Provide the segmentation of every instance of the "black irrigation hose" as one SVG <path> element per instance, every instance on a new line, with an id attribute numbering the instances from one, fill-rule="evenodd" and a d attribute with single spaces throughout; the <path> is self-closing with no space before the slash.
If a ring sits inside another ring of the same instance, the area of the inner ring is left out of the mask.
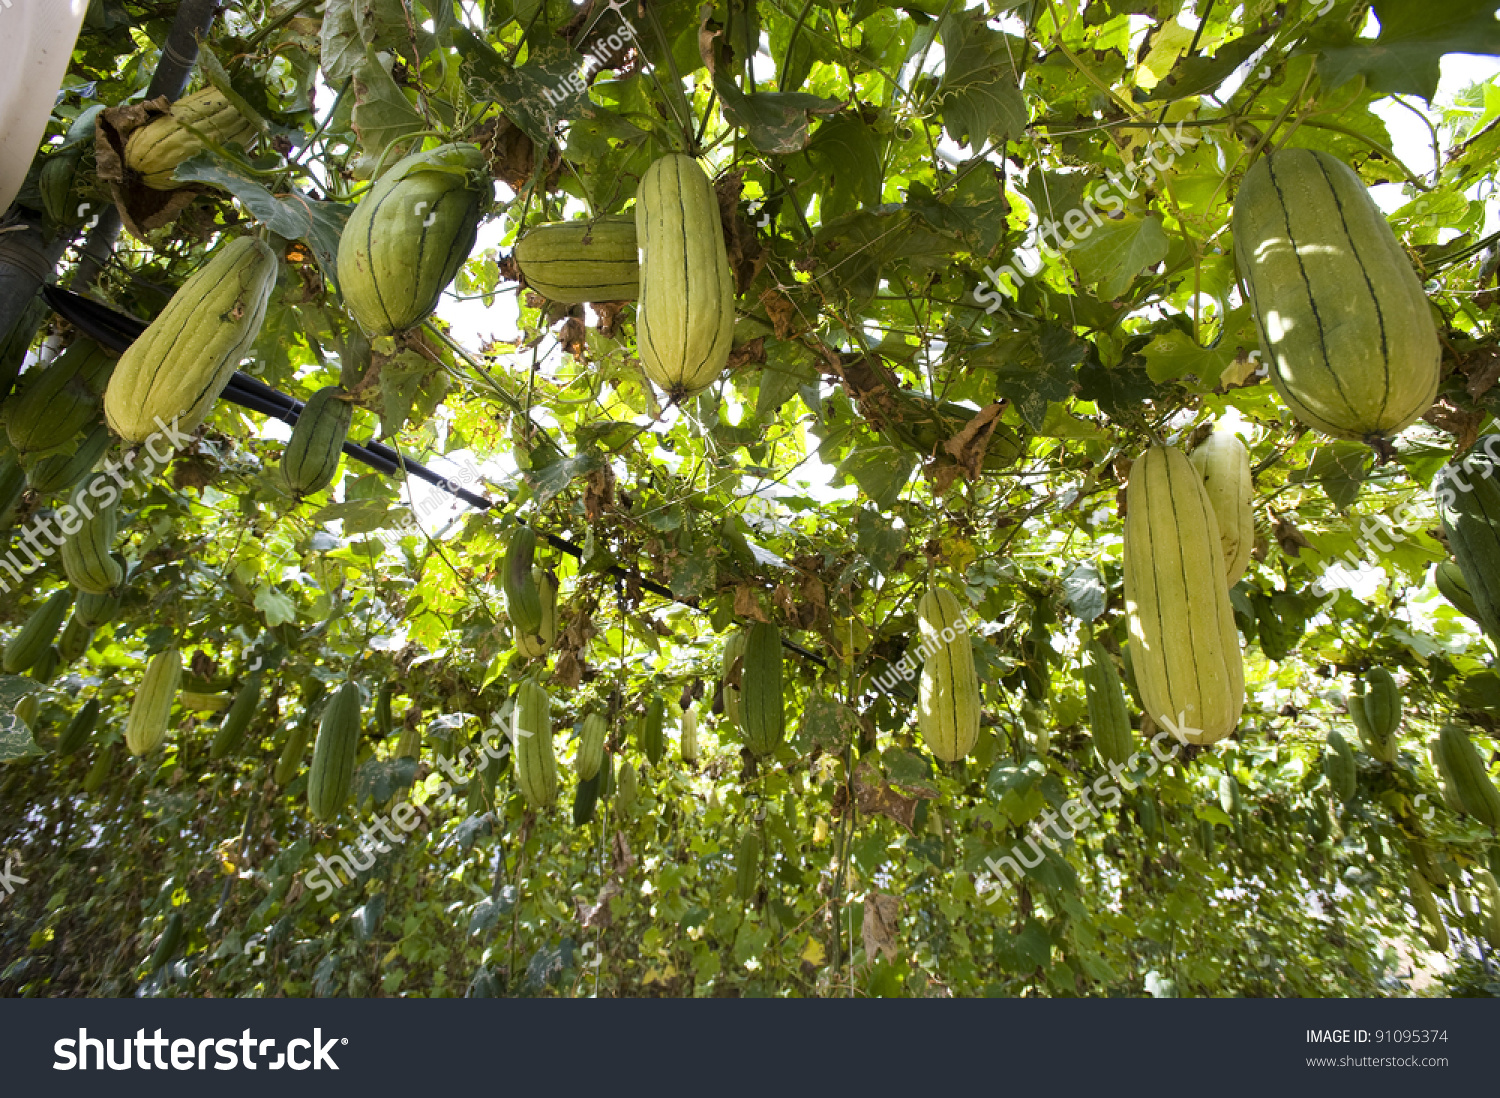
<path id="1" fill-rule="evenodd" d="M 146 330 L 147 323 L 86 297 L 52 285 L 43 289 L 44 299 L 56 312 L 83 333 L 116 353 L 122 353 Z M 451 480 L 417 462 L 406 459 L 390 447 L 372 440 L 362 443 L 345 441 L 343 453 L 387 476 L 407 472 L 479 510 L 491 510 L 503 505 L 453 484 Z M 235 371 L 220 397 L 248 410 L 295 425 L 304 403 L 240 371 Z M 613 563 L 607 570 L 610 575 L 637 583 L 643 590 L 700 611 L 698 600 L 679 597 L 667 587 L 621 565 Z M 544 534 L 546 542 L 554 548 L 581 560 L 584 552 L 579 545 L 557 535 Z M 783 637 L 783 647 L 826 669 L 827 661 Z"/>

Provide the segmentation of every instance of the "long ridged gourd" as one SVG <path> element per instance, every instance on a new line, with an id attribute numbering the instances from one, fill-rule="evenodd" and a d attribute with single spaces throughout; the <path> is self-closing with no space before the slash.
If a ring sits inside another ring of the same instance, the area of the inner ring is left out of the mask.
<path id="1" fill-rule="evenodd" d="M 533 573 L 533 565 L 537 540 L 535 532 L 529 526 L 519 526 L 511 533 L 503 566 L 502 581 L 509 615 L 519 637 L 539 634 L 543 620 L 540 588 Z"/>
<path id="2" fill-rule="evenodd" d="M 385 173 L 355 209 L 341 235 L 337 262 L 340 290 L 350 312 L 370 336 L 387 336 L 415 327 L 427 317 L 474 247 L 479 222 L 493 194 L 492 182 L 483 174 L 486 162 L 483 151 L 471 144 L 448 144 L 404 157 Z"/>
<path id="3" fill-rule="evenodd" d="M 1353 751 L 1338 729 L 1328 732 L 1327 747 L 1323 759 L 1323 768 L 1332 790 L 1340 803 L 1347 804 L 1355 795 L 1357 788 L 1357 762 Z"/>
<path id="4" fill-rule="evenodd" d="M 1447 466 L 1434 483 L 1441 522 L 1471 598 L 1478 621 L 1496 644 L 1500 646 L 1500 435 L 1490 435 L 1478 440 L 1458 466 Z"/>
<path id="5" fill-rule="evenodd" d="M 176 182 L 173 177 L 176 167 L 203 149 L 205 137 L 219 145 L 235 142 L 243 142 L 256 132 L 255 124 L 240 114 L 216 88 L 209 87 L 172 103 L 169 114 L 156 119 L 132 133 L 125 145 L 125 165 L 139 175 L 147 187 L 158 190 L 172 190 L 184 185 Z"/>
<path id="6" fill-rule="evenodd" d="M 125 351 L 115 368 L 105 392 L 104 409 L 108 425 L 127 442 L 142 442 L 160 431 L 157 420 L 185 435 L 200 427 L 226 383 L 257 338 L 277 276 L 278 260 L 271 248 L 261 240 L 240 237 L 221 247 L 201 269 L 191 276 L 142 335 Z"/>
<path id="7" fill-rule="evenodd" d="M 639 725 L 640 739 L 640 747 L 647 760 L 654 765 L 660 761 L 665 752 L 664 724 L 665 716 L 665 704 L 660 698 L 654 698 L 649 702 Z"/>
<path id="8" fill-rule="evenodd" d="M 637 300 L 639 289 L 639 267 L 634 216 L 543 224 L 530 229 L 518 240 L 512 254 L 530 289 L 553 301 L 568 304 Z"/>
<path id="9" fill-rule="evenodd" d="M 182 674 L 181 652 L 175 647 L 168 647 L 154 656 L 148 665 L 134 699 L 127 721 L 125 736 L 126 747 L 132 755 L 143 756 L 153 752 L 164 740 L 168 730 L 171 709 L 179 691 Z"/>
<path id="10" fill-rule="evenodd" d="M 550 698 L 546 691 L 535 679 L 527 678 L 519 686 L 514 706 L 512 741 L 515 746 L 516 772 L 519 786 L 527 802 L 534 810 L 548 809 L 555 803 L 558 791 L 558 780 L 550 713 Z"/>
<path id="11" fill-rule="evenodd" d="M 336 817 L 347 804 L 359 747 L 362 698 L 359 684 L 345 681 L 331 696 L 322 714 L 307 785 L 308 806 L 314 817 L 324 822 Z"/>
<path id="12" fill-rule="evenodd" d="M 210 758 L 216 760 L 222 758 L 236 750 L 243 741 L 258 710 L 261 696 L 262 684 L 261 676 L 256 672 L 250 676 L 235 697 L 217 731 L 210 747 Z"/>
<path id="13" fill-rule="evenodd" d="M 602 774 L 597 773 L 592 777 L 578 779 L 572 810 L 572 818 L 574 826 L 583 826 L 593 819 L 603 780 Z"/>
<path id="14" fill-rule="evenodd" d="M 934 756 L 944 762 L 952 763 L 968 755 L 978 739 L 980 712 L 979 688 L 970 639 L 958 599 L 946 590 L 934 588 L 926 592 L 919 601 L 917 609 L 919 632 L 926 654 L 920 679 L 917 724 L 924 743 Z"/>
<path id="15" fill-rule="evenodd" d="M 81 592 L 92 595 L 106 595 L 120 586 L 124 579 L 124 568 L 112 552 L 117 533 L 117 495 L 108 481 L 101 477 L 95 481 L 86 481 L 74 491 L 71 502 L 79 524 L 75 532 L 67 536 L 60 550 L 60 559 L 69 581 Z M 103 499 L 109 499 L 108 505 L 103 505 Z"/>
<path id="16" fill-rule="evenodd" d="M 608 727 L 605 717 L 600 712 L 591 712 L 584 718 L 580 731 L 579 742 L 575 758 L 575 769 L 579 778 L 586 781 L 597 775 L 603 760 L 604 748 Z"/>
<path id="17" fill-rule="evenodd" d="M 1483 624 L 1477 607 L 1461 568 L 1455 561 L 1445 560 L 1435 566 L 1433 576 L 1434 583 L 1442 596 L 1457 610 L 1477 623 Z"/>
<path id="18" fill-rule="evenodd" d="M 538 594 L 541 611 L 541 625 L 535 633 L 517 633 L 517 647 L 526 658 L 541 658 L 550 650 L 556 639 L 557 619 L 558 589 L 555 576 L 548 570 L 538 565 L 532 567 L 532 579 Z"/>
<path id="19" fill-rule="evenodd" d="M 1420 927 L 1429 947 L 1438 952 L 1446 952 L 1449 942 L 1439 907 L 1426 879 L 1414 868 L 1409 874 L 1409 892 L 1414 907 L 1418 913 Z"/>
<path id="20" fill-rule="evenodd" d="M 21 674 L 35 665 L 51 647 L 73 600 L 73 592 L 66 588 L 56 591 L 34 610 L 17 632 L 6 644 L 0 659 L 0 664 L 7 675 Z"/>
<path id="21" fill-rule="evenodd" d="M 1183 742 L 1209 745 L 1229 735 L 1237 726 L 1244 699 L 1243 665 L 1227 587 L 1223 581 L 1223 559 L 1217 521 L 1199 473 L 1179 450 L 1161 446 L 1151 448 L 1132 467 L 1128 487 L 1124 547 L 1125 596 L 1133 667 L 1147 715 Z"/>
<path id="22" fill-rule="evenodd" d="M 73 488 L 86 474 L 90 472 L 113 443 L 113 437 L 108 426 L 100 422 L 75 446 L 37 459 L 25 467 L 25 485 L 39 495 L 49 495 Z"/>
<path id="23" fill-rule="evenodd" d="M 11 444 L 19 455 L 42 454 L 67 444 L 97 417 L 103 392 L 114 366 L 115 359 L 93 340 L 84 338 L 75 341 L 34 378 L 27 374 L 28 381 L 17 396 L 5 406 L 6 431 Z"/>
<path id="24" fill-rule="evenodd" d="M 0 530 L 9 529 L 17 515 L 27 484 L 26 473 L 14 452 L 0 456 Z"/>
<path id="25" fill-rule="evenodd" d="M 749 628 L 742 663 L 741 686 L 741 717 L 743 721 L 745 741 L 753 755 L 762 756 L 773 753 L 783 742 L 785 734 L 782 651 L 780 629 L 772 623 L 760 622 Z"/>
<path id="26" fill-rule="evenodd" d="M 687 764 L 697 763 L 698 757 L 698 721 L 696 711 L 690 706 L 683 710 L 680 728 L 680 751 L 682 761 Z"/>
<path id="27" fill-rule="evenodd" d="M 305 756 L 308 744 L 312 737 L 312 716 L 310 710 L 305 710 L 283 744 L 282 749 L 273 770 L 273 781 L 280 786 L 287 786 L 298 774 Z"/>
<path id="28" fill-rule="evenodd" d="M 743 660 L 748 634 L 746 630 L 735 630 L 726 640 L 722 660 L 722 699 L 724 714 L 731 728 L 738 733 L 743 733 L 742 709 L 743 690 L 741 683 Z"/>
<path id="29" fill-rule="evenodd" d="M 1325 152 L 1287 148 L 1261 158 L 1246 172 L 1234 203 L 1233 230 L 1236 258 L 1276 389 L 1299 420 L 1331 436 L 1359 440 L 1386 438 L 1422 417 L 1435 399 L 1440 376 L 1440 348 L 1428 300 L 1408 257 L 1355 171 Z"/>
<path id="30" fill-rule="evenodd" d="M 120 609 L 120 597 L 114 594 L 104 595 L 83 594 L 78 597 L 75 614 L 83 624 L 92 628 L 99 628 L 112 622 Z"/>
<path id="31" fill-rule="evenodd" d="M 1097 640 L 1091 640 L 1085 648 L 1083 677 L 1085 685 L 1087 706 L 1094 747 L 1102 762 L 1126 765 L 1132 753 L 1133 738 L 1122 680 L 1108 653 Z"/>
<path id="32" fill-rule="evenodd" d="M 710 180 L 693 157 L 668 153 L 651 164 L 641 178 L 636 198 L 635 215 L 640 271 L 640 292 L 637 319 L 638 350 L 646 377 L 676 401 L 703 390 L 722 373 L 730 353 L 734 321 L 734 280 L 729 266 L 717 200 Z"/>
<path id="33" fill-rule="evenodd" d="M 1440 769 L 1463 811 L 1491 829 L 1500 829 L 1500 793 L 1489 776 L 1483 760 L 1462 727 L 1448 723 L 1441 729 L 1434 753 Z"/>
<path id="34" fill-rule="evenodd" d="M 82 656 L 89 648 L 96 632 L 95 628 L 83 623 L 76 609 L 59 637 L 56 646 L 63 664 L 71 664 Z"/>
<path id="35" fill-rule="evenodd" d="M 1382 762 L 1395 764 L 1399 749 L 1398 733 L 1402 718 L 1402 701 L 1398 686 L 1390 672 L 1382 667 L 1374 667 L 1367 672 L 1347 701 L 1349 712 L 1361 739 L 1371 756 Z"/>
<path id="36" fill-rule="evenodd" d="M 56 749 L 59 756 L 69 756 L 81 749 L 98 728 L 101 707 L 98 698 L 90 698 L 70 720 L 59 738 Z"/>
<path id="37" fill-rule="evenodd" d="M 1248 450 L 1238 436 L 1229 431 L 1216 428 L 1190 455 L 1190 459 L 1201 474 L 1218 523 L 1224 560 L 1227 586 L 1232 587 L 1242 578 L 1249 564 L 1255 540 L 1253 513 L 1253 488 Z"/>
<path id="38" fill-rule="evenodd" d="M 353 405 L 344 399 L 345 391 L 336 385 L 320 389 L 309 398 L 299 416 L 280 462 L 283 483 L 291 494 L 298 497 L 309 496 L 327 487 L 337 474 L 344 444 L 353 417 Z"/>
<path id="39" fill-rule="evenodd" d="M 631 762 L 627 760 L 621 762 L 618 773 L 614 778 L 613 794 L 615 811 L 628 816 L 635 805 L 639 791 L 639 779 L 635 768 Z M 608 776 L 609 772 L 607 766 L 601 773 Z"/>

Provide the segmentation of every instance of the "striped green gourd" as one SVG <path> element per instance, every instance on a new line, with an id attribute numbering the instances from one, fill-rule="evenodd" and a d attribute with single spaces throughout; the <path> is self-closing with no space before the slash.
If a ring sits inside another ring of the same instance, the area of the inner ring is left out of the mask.
<path id="1" fill-rule="evenodd" d="M 530 659 L 542 658 L 550 650 L 556 639 L 558 594 L 556 579 L 552 572 L 538 565 L 532 567 L 532 578 L 541 608 L 541 624 L 537 631 L 530 633 L 517 633 L 517 645 L 522 655 Z"/>
<path id="2" fill-rule="evenodd" d="M 1472 601 L 1477 619 L 1492 639 L 1500 645 L 1500 434 L 1486 436 L 1477 442 L 1458 465 L 1446 467 L 1436 480 L 1435 491 L 1442 525 Z"/>
<path id="3" fill-rule="evenodd" d="M 1371 441 L 1390 436 L 1416 421 L 1433 404 L 1440 376 L 1440 348 L 1428 300 L 1408 257 L 1354 170 L 1325 152 L 1291 147 L 1262 157 L 1246 173 L 1235 199 L 1232 224 L 1236 258 L 1274 383 L 1291 410 L 1303 422 L 1329 436 Z"/>
<path id="4" fill-rule="evenodd" d="M 1461 568 L 1455 561 L 1445 560 L 1434 566 L 1433 581 L 1439 592 L 1454 608 L 1477 623 L 1483 624 L 1477 606 Z"/>
<path id="5" fill-rule="evenodd" d="M 300 771 L 312 735 L 313 721 L 310 706 L 303 713 L 286 738 L 273 770 L 273 782 L 279 786 L 285 786 L 291 783 Z"/>
<path id="6" fill-rule="evenodd" d="M 512 740 L 515 746 L 516 773 L 519 786 L 528 804 L 535 810 L 545 810 L 555 803 L 558 791 L 558 779 L 551 724 L 550 696 L 535 678 L 526 678 L 519 686 L 514 704 Z"/>
<path id="7" fill-rule="evenodd" d="M 20 628 L 6 644 L 0 659 L 1 664 L 6 675 L 18 675 L 31 669 L 49 650 L 73 601 L 73 592 L 66 587 L 54 592 L 34 610 Z"/>
<path id="8" fill-rule="evenodd" d="M 112 768 L 114 758 L 117 752 L 117 743 L 111 743 L 99 749 L 94 761 L 82 782 L 82 788 L 85 793 L 90 794 L 96 793 L 104 784 Z"/>
<path id="9" fill-rule="evenodd" d="M 409 758 L 415 760 L 420 760 L 423 737 L 420 726 L 404 726 L 398 739 L 394 755 L 398 758 Z"/>
<path id="10" fill-rule="evenodd" d="M 753 755 L 762 756 L 773 753 L 783 742 L 785 731 L 782 649 L 780 631 L 776 625 L 762 622 L 752 625 L 749 630 L 742 662 L 741 685 L 741 717 L 743 721 L 745 741 Z"/>
<path id="11" fill-rule="evenodd" d="M 80 617 L 76 606 L 74 612 L 58 639 L 56 646 L 63 664 L 71 664 L 84 655 L 91 644 L 96 631 L 94 627 L 87 625 Z"/>
<path id="12" fill-rule="evenodd" d="M 696 710 L 690 706 L 683 710 L 680 726 L 680 749 L 682 761 L 686 764 L 695 764 L 698 760 L 698 720 Z"/>
<path id="13" fill-rule="evenodd" d="M 6 403 L 4 411 L 7 435 L 16 452 L 21 455 L 43 454 L 66 445 L 82 430 L 98 418 L 101 396 L 114 366 L 114 358 L 92 339 L 79 338 L 33 378 L 27 373 L 28 381 L 14 399 Z"/>
<path id="14" fill-rule="evenodd" d="M 1160 446 L 1151 448 L 1132 468 L 1128 487 L 1124 547 L 1125 596 L 1133 667 L 1148 717 L 1186 743 L 1211 744 L 1229 735 L 1237 726 L 1244 699 L 1243 665 L 1227 587 L 1223 581 L 1223 558 L 1217 521 L 1199 473 L 1179 450 Z"/>
<path id="15" fill-rule="evenodd" d="M 42 683 L 50 682 L 55 675 L 61 663 L 60 653 L 55 645 L 48 647 L 39 660 L 31 667 L 29 674 L 36 681 Z"/>
<path id="16" fill-rule="evenodd" d="M 97 118 L 106 108 L 104 104 L 96 104 L 82 111 L 67 128 L 62 145 L 47 156 L 38 175 L 37 185 L 42 199 L 43 208 L 53 223 L 62 226 L 76 226 L 79 222 L 79 204 L 72 200 L 73 188 L 78 166 L 86 153 L 95 147 Z"/>
<path id="17" fill-rule="evenodd" d="M 1253 488 L 1248 450 L 1238 436 L 1230 431 L 1216 428 L 1190 455 L 1190 459 L 1203 477 L 1206 491 L 1218 522 L 1227 586 L 1232 587 L 1241 579 L 1249 565 L 1255 540 L 1253 513 Z"/>
<path id="18" fill-rule="evenodd" d="M 216 760 L 221 759 L 235 751 L 243 741 L 258 710 L 261 698 L 262 686 L 261 676 L 257 673 L 252 673 L 237 693 L 219 726 L 210 747 L 210 758 Z"/>
<path id="19" fill-rule="evenodd" d="M 743 689 L 742 685 L 743 659 L 749 632 L 745 630 L 734 630 L 726 640 L 722 658 L 721 673 L 721 690 L 724 715 L 730 726 L 735 732 L 743 734 L 742 706 Z"/>
<path id="20" fill-rule="evenodd" d="M 580 779 L 587 780 L 598 774 L 603 758 L 605 741 L 607 737 L 608 725 L 604 715 L 598 712 L 591 712 L 584 717 L 580 731 L 578 747 L 575 756 L 575 771 Z"/>
<path id="21" fill-rule="evenodd" d="M 1492 950 L 1500 949 L 1500 886 L 1489 869 L 1477 868 L 1470 871 L 1483 894 L 1485 936 Z"/>
<path id="22" fill-rule="evenodd" d="M 14 452 L 6 452 L 0 459 L 0 530 L 9 529 L 18 513 L 27 484 L 26 472 Z"/>
<path id="23" fill-rule="evenodd" d="M 98 698 L 90 698 L 70 720 L 59 737 L 56 749 L 58 755 L 64 757 L 74 754 L 83 748 L 94 733 L 98 729 L 101 706 Z"/>
<path id="24" fill-rule="evenodd" d="M 1500 829 L 1500 793 L 1489 776 L 1484 761 L 1462 727 L 1449 723 L 1442 728 L 1435 746 L 1434 756 L 1443 775 L 1464 812 L 1492 830 Z"/>
<path id="25" fill-rule="evenodd" d="M 752 826 L 743 834 L 736 853 L 735 895 L 740 902 L 749 902 L 754 896 L 759 882 L 761 861 L 761 844 L 758 832 Z"/>
<path id="26" fill-rule="evenodd" d="M 978 681 L 973 659 L 972 644 L 958 599 L 946 590 L 931 588 L 918 601 L 917 615 L 921 647 L 925 655 L 920 681 L 917 724 L 924 743 L 936 758 L 947 764 L 963 758 L 973 749 L 979 734 L 980 706 Z"/>
<path id="27" fill-rule="evenodd" d="M 281 458 L 280 467 L 283 483 L 289 493 L 299 498 L 313 495 L 331 484 L 338 470 L 343 447 L 352 421 L 353 407 L 342 388 L 331 386 L 320 389 L 309 398 L 300 414 Z"/>
<path id="28" fill-rule="evenodd" d="M 572 819 L 575 827 L 580 827 L 592 821 L 603 782 L 603 774 L 595 773 L 591 778 L 578 778 L 572 810 Z"/>
<path id="29" fill-rule="evenodd" d="M 478 226 L 493 193 L 483 152 L 473 144 L 447 144 L 402 158 L 385 173 L 356 208 L 341 234 L 337 265 L 340 291 L 350 312 L 370 336 L 387 336 L 416 327 L 427 317 L 474 247 Z"/>
<path id="30" fill-rule="evenodd" d="M 184 937 L 184 920 L 182 912 L 174 909 L 168 916 L 162 933 L 153 952 L 147 962 L 147 971 L 154 972 L 172 959 L 181 947 Z"/>
<path id="31" fill-rule="evenodd" d="M 104 408 L 107 424 L 127 442 L 142 442 L 159 432 L 158 419 L 182 433 L 192 433 L 202 424 L 227 382 L 258 336 L 278 273 L 278 258 L 269 246 L 258 239 L 239 237 L 225 245 L 177 291 L 161 313 L 119 359 L 105 391 Z"/>
<path id="32" fill-rule="evenodd" d="M 540 587 L 533 573 L 537 536 L 529 526 L 517 526 L 510 536 L 502 573 L 502 584 L 511 621 L 519 637 L 540 633 L 543 617 Z"/>
<path id="33" fill-rule="evenodd" d="M 635 220 L 639 251 L 640 291 L 637 315 L 637 343 L 646 377 L 675 401 L 703 390 L 719 376 L 728 361 L 734 326 L 734 282 L 728 261 L 717 200 L 710 180 L 693 157 L 668 153 L 651 164 L 641 178 L 636 199 Z"/>
<path id="34" fill-rule="evenodd" d="M 346 681 L 333 693 L 324 709 L 315 745 L 307 786 L 308 806 L 314 817 L 321 821 L 327 821 L 336 817 L 348 802 L 360 740 L 362 698 L 359 684 Z"/>
<path id="35" fill-rule="evenodd" d="M 378 689 L 375 705 L 375 719 L 377 731 L 382 738 L 389 736 L 394 729 L 394 718 L 392 708 L 392 701 L 395 691 L 396 684 L 392 681 L 387 681 Z"/>
<path id="36" fill-rule="evenodd" d="M 34 693 L 28 693 L 15 703 L 13 712 L 17 719 L 29 728 L 34 730 L 37 726 L 40 712 L 40 697 Z"/>
<path id="37" fill-rule="evenodd" d="M 1357 789 L 1357 762 L 1353 751 L 1338 729 L 1328 732 L 1326 749 L 1323 758 L 1323 768 L 1331 789 L 1341 804 L 1346 804 L 1352 800 Z"/>
<path id="38" fill-rule="evenodd" d="M 120 598 L 118 594 L 92 595 L 85 593 L 78 597 L 75 614 L 84 625 L 93 628 L 99 628 L 112 622 L 120 609 Z"/>
<path id="39" fill-rule="evenodd" d="M 614 808 L 620 814 L 629 816 L 636 803 L 639 792 L 639 781 L 636 768 L 626 759 L 621 764 L 617 773 L 614 777 Z"/>
<path id="40" fill-rule="evenodd" d="M 145 757 L 161 745 L 167 735 L 171 710 L 179 690 L 182 674 L 181 652 L 177 647 L 170 647 L 156 654 L 148 664 L 136 693 L 126 724 L 125 737 L 127 748 L 132 755 Z"/>
<path id="41" fill-rule="evenodd" d="M 1451 813 L 1457 816 L 1466 815 L 1466 809 L 1459 797 L 1451 776 L 1440 738 L 1435 738 L 1428 744 L 1428 751 L 1433 771 L 1436 776 L 1442 800 Z"/>
<path id="42" fill-rule="evenodd" d="M 1365 674 L 1347 700 L 1347 706 L 1361 740 L 1372 757 L 1387 764 L 1396 763 L 1399 747 L 1398 734 L 1402 718 L 1402 701 L 1399 689 L 1391 673 L 1383 667 L 1373 667 Z"/>
<path id="43" fill-rule="evenodd" d="M 1414 908 L 1418 911 L 1420 927 L 1429 947 L 1438 952 L 1446 952 L 1448 947 L 1448 937 L 1439 906 L 1425 878 L 1414 868 L 1409 874 L 1409 892 Z"/>
<path id="44" fill-rule="evenodd" d="M 112 552 L 117 533 L 117 496 L 107 478 L 101 477 L 96 480 L 83 482 L 73 493 L 71 506 L 78 516 L 79 527 L 64 542 L 59 553 L 63 568 L 69 580 L 80 592 L 97 596 L 106 595 L 120 586 L 124 580 L 124 567 Z M 98 489 L 101 484 L 107 489 L 108 504 L 104 505 Z"/>
<path id="45" fill-rule="evenodd" d="M 98 464 L 99 460 L 114 442 L 108 425 L 99 422 L 75 448 L 41 457 L 25 466 L 26 486 L 39 495 L 46 496 L 70 490 Z"/>
<path id="46" fill-rule="evenodd" d="M 517 242 L 513 254 L 528 287 L 551 301 L 567 304 L 636 300 L 639 292 L 639 267 L 634 216 L 606 216 L 593 221 L 582 220 L 539 225 L 527 231 Z"/>
<path id="47" fill-rule="evenodd" d="M 658 697 L 649 702 L 639 724 L 640 747 L 647 760 L 654 765 L 660 761 L 665 752 L 664 723 L 665 717 L 665 703 Z"/>
<path id="48" fill-rule="evenodd" d="M 169 113 L 153 120 L 130 135 L 125 148 L 125 164 L 147 187 L 158 190 L 172 190 L 185 185 L 174 181 L 176 167 L 205 148 L 205 138 L 220 146 L 232 143 L 243 143 L 256 133 L 255 123 L 240 114 L 222 93 L 210 86 L 173 103 Z"/>
<path id="49" fill-rule="evenodd" d="M 1127 764 L 1132 753 L 1133 737 L 1122 681 L 1108 653 L 1097 640 L 1091 640 L 1085 648 L 1083 673 L 1090 726 L 1096 751 L 1102 763 Z"/>

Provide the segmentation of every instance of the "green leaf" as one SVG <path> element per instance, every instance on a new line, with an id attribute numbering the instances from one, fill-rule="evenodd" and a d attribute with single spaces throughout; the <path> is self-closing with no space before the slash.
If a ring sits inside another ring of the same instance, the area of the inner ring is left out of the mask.
<path id="1" fill-rule="evenodd" d="M 1167 258 L 1169 243 L 1159 218 L 1154 214 L 1143 217 L 1131 214 L 1116 220 L 1107 219 L 1080 239 L 1070 253 L 1074 266 L 1085 284 L 1097 286 L 1101 299 L 1112 300 L 1121 297 L 1139 273 Z"/>
<path id="2" fill-rule="evenodd" d="M 203 182 L 230 192 L 257 219 L 273 232 L 290 240 L 302 240 L 311 248 L 326 278 L 333 282 L 337 281 L 337 255 L 340 236 L 353 209 L 345 205 L 314 200 L 296 191 L 281 197 L 276 196 L 234 164 L 209 151 L 204 151 L 185 161 L 176 169 L 175 178 L 187 182 Z"/>
<path id="3" fill-rule="evenodd" d="M 827 190 L 823 192 L 824 210 L 830 215 L 858 205 L 875 205 L 880 203 L 883 174 L 879 148 L 874 131 L 857 116 L 842 116 L 825 122 L 819 127 L 807 150 L 808 157 L 820 168 Z"/>
<path id="4" fill-rule="evenodd" d="M 894 504 L 916 468 L 917 459 L 908 452 L 884 443 L 861 445 L 848 455 L 836 468 L 840 475 L 853 479 L 878 508 L 885 509 Z"/>
<path id="5" fill-rule="evenodd" d="M 269 587 L 263 586 L 257 591 L 254 602 L 255 607 L 264 614 L 268 628 L 274 628 L 279 625 L 296 621 L 297 617 L 295 602 L 286 594 Z"/>
<path id="6" fill-rule="evenodd" d="M 1448 53 L 1500 55 L 1500 23 L 1495 18 L 1495 5 L 1489 0 L 1429 0 L 1420 4 L 1404 0 L 1375 0 L 1373 6 L 1381 31 L 1373 43 L 1323 49 L 1319 59 L 1319 74 L 1331 91 L 1358 75 L 1367 76 L 1370 87 L 1382 93 L 1417 95 L 1431 102 L 1439 83 L 1441 58 Z"/>
<path id="7" fill-rule="evenodd" d="M 1151 380 L 1160 383 L 1175 380 L 1189 375 L 1194 376 L 1207 388 L 1217 385 L 1220 374 L 1235 357 L 1233 348 L 1208 349 L 1199 346 L 1186 334 L 1176 329 L 1157 335 L 1141 352 L 1146 362 L 1146 371 Z"/>

